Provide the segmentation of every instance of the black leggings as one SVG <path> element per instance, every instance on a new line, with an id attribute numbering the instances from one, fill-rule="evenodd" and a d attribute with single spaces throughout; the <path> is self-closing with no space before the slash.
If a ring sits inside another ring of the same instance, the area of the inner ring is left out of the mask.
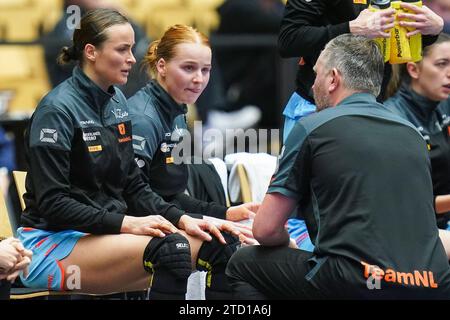
<path id="1" fill-rule="evenodd" d="M 318 259 L 314 257 L 312 253 L 297 249 L 282 247 L 249 246 L 240 249 L 233 255 L 228 264 L 226 271 L 235 299 L 336 299 L 450 299 L 450 277 L 446 270 L 439 282 L 439 289 L 410 286 L 401 286 L 394 282 L 382 282 L 380 290 L 370 289 L 364 274 L 364 267 L 355 261 L 341 257 L 330 256 L 326 258 Z"/>
<path id="2" fill-rule="evenodd" d="M 0 280 L 0 300 L 9 300 L 10 294 L 10 282 L 6 280 Z"/>
<path id="3" fill-rule="evenodd" d="M 314 261 L 307 261 L 313 257 L 312 253 L 297 249 L 293 249 L 285 247 L 269 248 L 258 246 L 250 246 L 239 249 L 232 257 L 227 267 L 226 273 L 229 278 L 235 299 L 311 299 L 324 298 L 319 290 L 309 281 L 305 279 L 306 275 L 310 274 L 316 264 Z"/>

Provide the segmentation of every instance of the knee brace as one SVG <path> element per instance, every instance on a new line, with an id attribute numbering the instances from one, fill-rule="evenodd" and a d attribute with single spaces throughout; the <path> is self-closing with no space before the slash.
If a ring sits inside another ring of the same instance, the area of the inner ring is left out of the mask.
<path id="1" fill-rule="evenodd" d="M 228 283 L 228 280 L 225 274 L 225 268 L 230 258 L 240 245 L 240 242 L 238 238 L 227 233 L 222 233 L 227 244 L 221 244 L 217 238 L 213 237 L 211 241 L 204 241 L 199 251 L 196 266 L 198 270 L 207 272 L 206 281 L 206 289 L 205 294 L 207 299 L 229 299 L 231 296 L 231 290 Z"/>
<path id="2" fill-rule="evenodd" d="M 188 278 L 192 271 L 190 247 L 188 240 L 180 234 L 174 233 L 161 238 L 153 238 L 147 246 L 144 252 L 143 261 L 144 267 L 146 271 L 152 273 L 152 281 L 150 295 L 150 299 L 185 299 Z"/>

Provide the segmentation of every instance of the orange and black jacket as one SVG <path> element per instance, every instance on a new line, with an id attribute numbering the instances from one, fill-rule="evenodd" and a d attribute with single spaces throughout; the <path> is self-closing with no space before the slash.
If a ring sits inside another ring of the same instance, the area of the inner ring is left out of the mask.
<path id="1" fill-rule="evenodd" d="M 188 169 L 185 163 L 182 141 L 187 133 L 187 126 L 185 116 L 188 107 L 184 104 L 178 104 L 157 82 L 152 80 L 132 97 L 128 99 L 133 130 L 133 145 L 137 163 L 141 171 L 143 180 L 149 183 L 150 187 L 165 200 L 175 204 L 181 209 L 196 215 L 206 215 L 224 219 L 226 218 L 227 207 L 214 202 L 201 201 L 184 193 L 188 184 Z M 190 140 L 186 140 L 183 145 L 191 148 Z"/>
<path id="2" fill-rule="evenodd" d="M 385 102 L 386 106 L 399 115 L 413 124 L 419 130 L 427 145 L 430 157 L 432 170 L 433 192 L 435 196 L 450 194 L 450 106 L 448 100 L 441 103 L 429 99 L 415 92 L 409 85 L 405 83 L 396 94 Z M 450 212 L 436 215 L 438 228 L 446 229 L 450 216 Z"/>
<path id="3" fill-rule="evenodd" d="M 55 231 L 68 229 L 97 234 L 110 234 L 119 233 L 125 215 L 142 216 L 160 214 L 175 224 L 185 212 L 158 197 L 142 179 L 134 158 L 132 143 L 132 129 L 126 99 L 119 89 L 112 87 L 106 93 L 89 79 L 80 68 L 76 67 L 72 77 L 62 83 L 43 98 L 32 117 L 25 138 L 28 169 L 25 198 L 26 208 L 22 216 L 22 226 Z"/>

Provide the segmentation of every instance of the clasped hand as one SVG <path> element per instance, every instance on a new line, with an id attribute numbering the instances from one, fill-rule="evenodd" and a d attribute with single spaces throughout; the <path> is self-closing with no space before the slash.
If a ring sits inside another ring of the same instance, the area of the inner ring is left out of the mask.
<path id="1" fill-rule="evenodd" d="M 31 262 L 32 256 L 32 251 L 25 249 L 21 242 L 15 238 L 9 238 L 0 242 L 0 280 L 6 279 L 13 283 L 22 271 L 25 277 L 28 275 L 28 267 Z"/>

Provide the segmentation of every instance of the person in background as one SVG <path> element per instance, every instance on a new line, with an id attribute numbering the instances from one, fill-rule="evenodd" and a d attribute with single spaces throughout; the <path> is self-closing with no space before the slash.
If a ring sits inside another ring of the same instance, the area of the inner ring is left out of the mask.
<path id="1" fill-rule="evenodd" d="M 8 199 L 8 191 L 10 186 L 11 176 L 12 171 L 16 169 L 16 157 L 14 141 L 2 127 L 0 127 L 0 189 L 5 198 Z"/>
<path id="2" fill-rule="evenodd" d="M 390 37 L 390 33 L 386 31 L 394 27 L 394 9 L 381 10 L 373 12 L 367 9 L 371 1 L 354 1 L 350 0 L 340 1 L 316 0 L 309 1 L 305 0 L 289 0 L 286 5 L 284 14 L 279 33 L 279 51 L 282 57 L 301 57 L 297 77 L 297 88 L 290 101 L 287 105 L 284 112 L 285 118 L 285 138 L 288 134 L 294 123 L 303 114 L 300 110 L 313 111 L 314 100 L 311 88 L 315 77 L 312 69 L 321 51 L 330 40 L 341 34 L 348 33 L 365 36 L 371 39 L 379 37 Z M 426 6 L 419 7 L 406 3 L 402 3 L 402 7 L 412 11 L 412 14 L 401 13 L 397 17 L 402 20 L 401 25 L 407 27 L 415 27 L 423 36 L 425 46 L 435 41 L 437 36 L 443 29 L 443 19 Z M 390 77 L 390 65 L 385 70 L 380 98 L 384 97 L 384 93 Z M 410 18 L 410 22 L 404 20 Z"/>
<path id="3" fill-rule="evenodd" d="M 213 53 L 212 66 L 209 85 L 198 99 L 196 105 L 198 113 L 206 129 L 219 129 L 225 134 L 226 129 L 235 129 L 234 133 L 240 139 L 245 139 L 239 131 L 254 127 L 263 128 L 279 128 L 280 124 L 279 111 L 276 107 L 278 98 L 276 90 L 277 84 L 277 63 L 276 40 L 272 42 L 278 32 L 283 12 L 284 4 L 279 0 L 226 0 L 217 7 L 217 11 L 219 18 L 219 26 L 211 35 L 211 39 L 216 39 L 215 49 Z M 204 149 L 208 150 L 213 148 L 219 155 L 246 151 L 246 149 L 238 146 L 231 142 L 209 141 L 198 135 L 196 141 L 203 141 Z M 251 41 L 246 41 L 244 37 L 250 37 Z"/>
<path id="4" fill-rule="evenodd" d="M 366 37 L 346 34 L 335 38 L 328 43 L 314 66 L 316 76 L 313 89 L 318 112 L 302 119 L 296 123 L 286 143 L 281 162 L 253 224 L 253 234 L 262 246 L 241 247 L 230 260 L 226 270 L 236 299 L 327 299 L 331 298 L 376 299 L 448 299 L 450 295 L 450 268 L 447 255 L 435 223 L 433 204 L 433 192 L 428 151 L 421 135 L 412 124 L 396 115 L 375 100 L 381 89 L 384 66 L 384 60 L 377 45 Z M 289 236 L 285 228 L 286 221 L 296 205 L 305 216 L 315 247 L 314 253 L 288 247 Z"/>
<path id="5" fill-rule="evenodd" d="M 437 219 L 437 224 L 440 229 L 450 229 L 448 223 L 450 216 L 450 140 L 449 136 L 450 130 L 450 106 L 448 102 L 450 94 L 450 35 L 441 34 L 435 43 L 425 48 L 423 52 L 423 60 L 416 63 L 411 62 L 406 64 L 403 69 L 404 80 L 396 94 L 385 102 L 385 105 L 413 124 L 420 132 L 428 148 L 431 162 L 433 185 L 433 191 L 435 198 L 434 206 Z"/>
<path id="6" fill-rule="evenodd" d="M 279 120 L 277 105 L 276 84 L 277 80 L 276 71 L 276 63 L 277 59 L 276 44 L 273 46 L 244 46 L 216 48 L 217 66 L 221 71 L 228 104 L 227 105 L 230 110 L 237 110 L 250 105 L 257 106 L 261 111 L 261 118 L 257 126 L 263 128 L 279 128 Z M 283 13 L 283 3 L 279 0 L 249 0 L 245 1 L 235 0 L 226 0 L 217 9 L 220 19 L 220 23 L 214 34 L 218 36 L 256 35 L 263 39 L 277 34 L 279 29 Z"/>
<path id="7" fill-rule="evenodd" d="M 224 273 L 225 264 L 240 243 L 236 237 L 223 233 L 213 224 L 191 216 L 157 196 L 142 179 L 134 158 L 132 143 L 132 128 L 125 96 L 113 85 L 126 83 L 131 69 L 136 61 L 133 55 L 134 31 L 128 19 L 117 11 L 110 9 L 96 9 L 86 13 L 81 20 L 80 28 L 75 30 L 71 47 L 62 47 L 59 63 L 78 62 L 71 77 L 59 85 L 42 99 L 32 117 L 26 135 L 26 153 L 29 169 L 26 179 L 25 208 L 17 234 L 25 248 L 32 249 L 34 254 L 28 277 L 21 277 L 25 286 L 61 291 L 72 290 L 87 293 L 106 293 L 144 290 L 151 285 L 150 299 L 185 299 L 188 278 L 199 259 L 208 263 L 210 275 L 206 298 L 229 296 L 229 288 Z M 66 275 L 75 265 L 78 271 L 79 282 L 72 283 Z"/>

